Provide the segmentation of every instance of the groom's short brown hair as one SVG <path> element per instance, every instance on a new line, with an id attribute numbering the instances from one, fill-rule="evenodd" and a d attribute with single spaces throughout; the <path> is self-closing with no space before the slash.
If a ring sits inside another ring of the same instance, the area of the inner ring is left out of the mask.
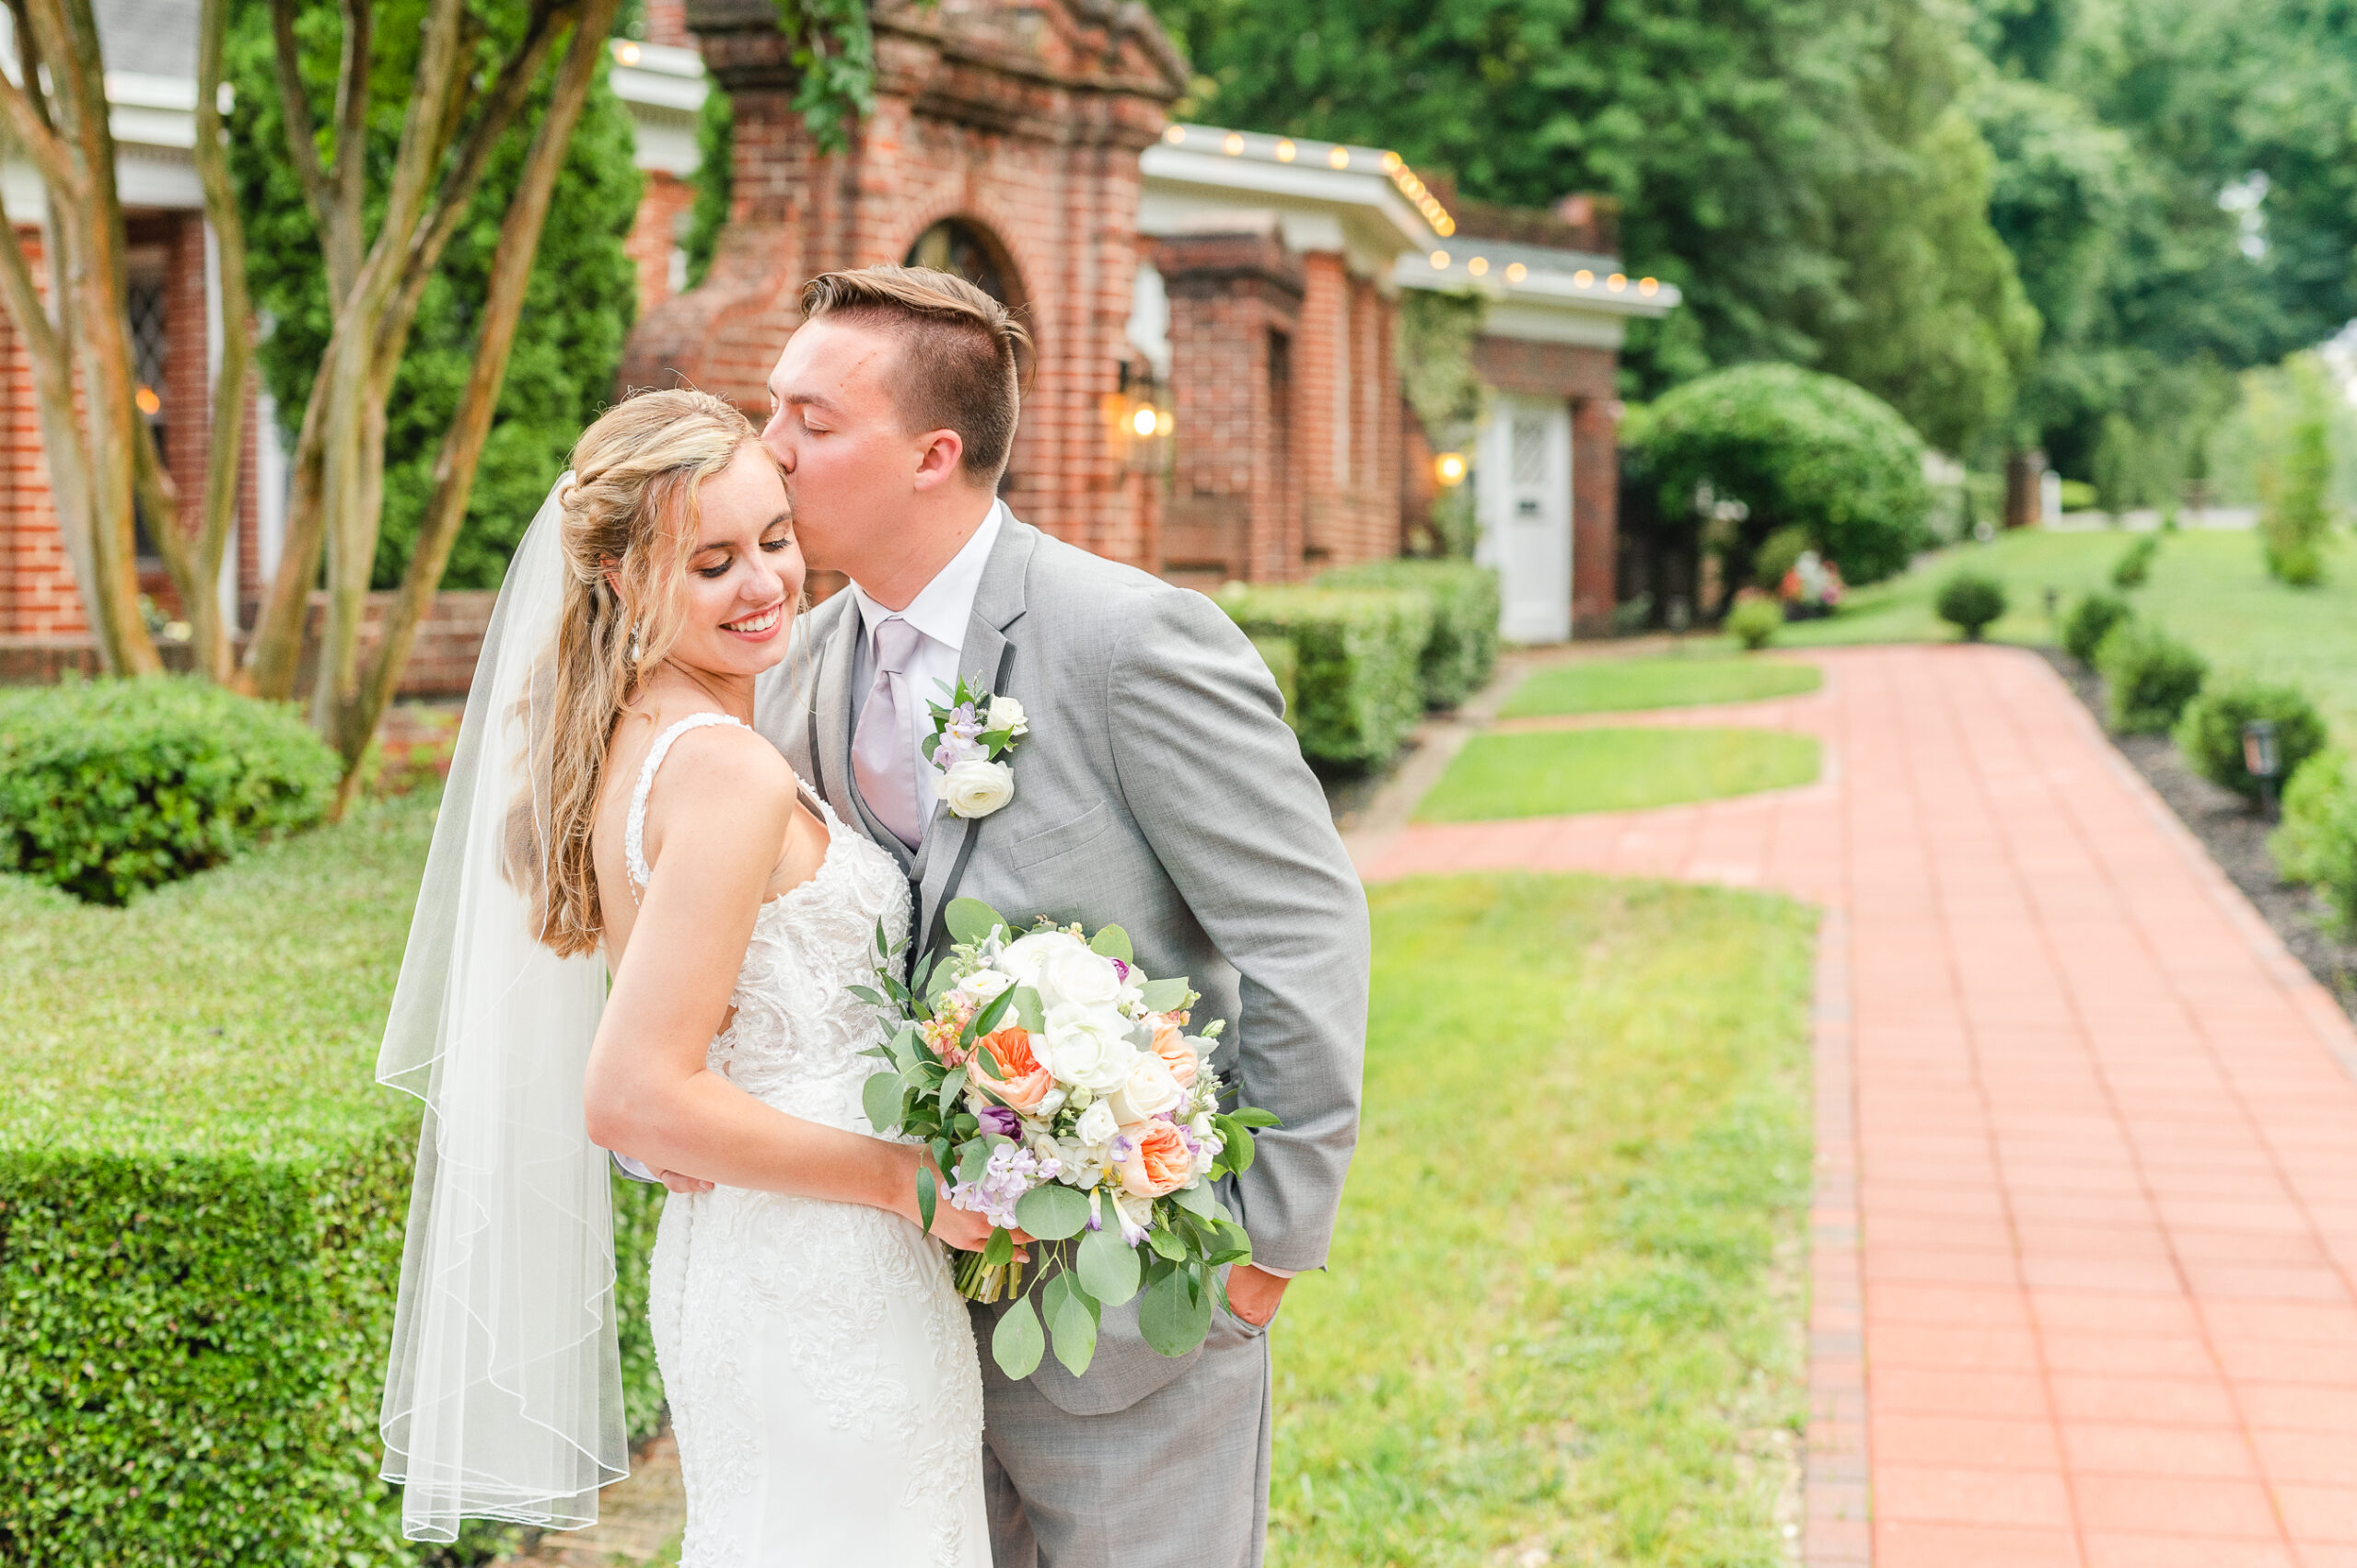
<path id="1" fill-rule="evenodd" d="M 1004 305 L 960 276 L 928 268 L 879 264 L 864 269 L 824 273 L 807 283 L 800 296 L 806 320 L 828 317 L 887 331 L 899 341 L 902 352 L 894 391 L 900 412 L 913 431 L 954 429 L 964 442 L 961 465 L 972 480 L 993 486 L 1008 462 L 1024 386 L 1022 366 L 1030 348 L 1029 335 Z"/>

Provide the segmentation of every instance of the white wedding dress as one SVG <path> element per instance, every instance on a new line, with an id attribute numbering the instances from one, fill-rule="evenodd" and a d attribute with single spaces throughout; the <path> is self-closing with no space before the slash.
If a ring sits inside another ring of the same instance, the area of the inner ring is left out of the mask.
<path id="1" fill-rule="evenodd" d="M 942 1249 L 906 1220 L 875 1208 L 728 1188 L 668 1197 L 652 1263 L 651 1322 L 680 1455 L 688 1508 L 681 1567 L 990 1568 L 982 1481 L 981 1380 L 968 1310 L 954 1290 Z M 879 1063 L 861 1053 L 883 1038 L 878 1014 L 847 989 L 872 980 L 879 920 L 889 943 L 905 940 L 911 922 L 907 882 L 889 856 L 813 799 L 831 840 L 815 877 L 761 907 L 732 997 L 735 1017 L 709 1046 L 709 1066 L 773 1108 L 806 1120 L 870 1134 L 859 1091 Z M 642 834 L 648 790 L 674 739 L 692 727 L 737 721 L 705 713 L 671 726 L 648 752 L 627 817 L 625 852 L 634 898 L 648 880 Z"/>

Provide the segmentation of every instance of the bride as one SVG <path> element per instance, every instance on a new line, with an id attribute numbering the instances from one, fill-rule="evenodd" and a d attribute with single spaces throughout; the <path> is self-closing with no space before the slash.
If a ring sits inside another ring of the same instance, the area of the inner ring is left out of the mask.
<path id="1" fill-rule="evenodd" d="M 676 389 L 632 397 L 593 424 L 516 557 L 487 637 L 444 802 L 378 1074 L 427 1101 L 383 1415 L 388 1478 L 405 1483 L 405 1533 L 447 1541 L 467 1516 L 569 1528 L 595 1520 L 596 1488 L 625 1473 L 605 1147 L 700 1180 L 673 1179 L 653 1260 L 652 1323 L 689 1496 L 682 1568 L 796 1562 L 981 1568 L 990 1562 L 982 1485 L 981 1387 L 968 1315 L 916 1211 L 922 1149 L 868 1134 L 858 1095 L 882 1026 L 850 991 L 910 929 L 908 884 L 888 854 L 838 821 L 750 726 L 754 678 L 784 658 L 805 575 L 779 471 L 741 413 L 708 394 Z M 943 1202 L 933 1230 L 954 1246 L 979 1247 L 989 1222 Z"/>

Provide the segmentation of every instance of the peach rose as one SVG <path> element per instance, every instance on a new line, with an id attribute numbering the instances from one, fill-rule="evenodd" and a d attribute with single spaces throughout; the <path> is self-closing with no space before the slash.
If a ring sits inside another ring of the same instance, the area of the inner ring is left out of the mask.
<path id="1" fill-rule="evenodd" d="M 1192 1172 L 1192 1155 L 1178 1129 L 1168 1121 L 1152 1121 L 1124 1130 L 1114 1144 L 1117 1169 L 1125 1190 L 1142 1198 L 1158 1198 L 1184 1185 Z"/>
<path id="2" fill-rule="evenodd" d="M 1025 1113 L 1035 1111 L 1054 1086 L 1051 1073 L 1036 1058 L 1028 1034 L 1022 1027 L 1010 1025 L 1002 1028 L 980 1040 L 1007 1076 L 1003 1079 L 994 1076 L 984 1067 L 979 1050 L 969 1065 L 970 1078 L 1008 1107 Z"/>
<path id="3" fill-rule="evenodd" d="M 1192 1047 L 1187 1044 L 1178 1025 L 1165 1021 L 1157 1025 L 1153 1037 L 1153 1051 L 1169 1070 L 1176 1082 L 1183 1088 L 1190 1086 L 1197 1074 L 1199 1060 Z"/>

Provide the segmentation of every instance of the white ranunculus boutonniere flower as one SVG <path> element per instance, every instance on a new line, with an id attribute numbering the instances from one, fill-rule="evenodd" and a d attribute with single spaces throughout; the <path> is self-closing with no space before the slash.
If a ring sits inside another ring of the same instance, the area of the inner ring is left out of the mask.
<path id="1" fill-rule="evenodd" d="M 1012 799 L 1015 785 L 1011 767 L 1003 759 L 1011 753 L 1016 740 L 1028 733 L 1027 716 L 1019 701 L 989 693 L 977 677 L 970 680 L 961 677 L 948 691 L 947 703 L 928 703 L 935 729 L 923 741 L 923 752 L 937 771 L 935 796 L 954 816 L 964 819 L 982 818 L 1000 809 Z"/>
<path id="2" fill-rule="evenodd" d="M 938 777 L 935 787 L 938 799 L 955 815 L 961 818 L 981 818 L 997 811 L 1011 800 L 1014 791 L 1013 770 L 1003 762 L 970 760 L 956 763 Z"/>

